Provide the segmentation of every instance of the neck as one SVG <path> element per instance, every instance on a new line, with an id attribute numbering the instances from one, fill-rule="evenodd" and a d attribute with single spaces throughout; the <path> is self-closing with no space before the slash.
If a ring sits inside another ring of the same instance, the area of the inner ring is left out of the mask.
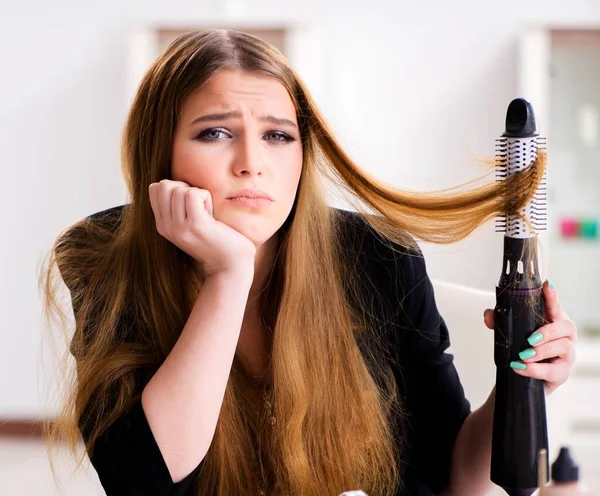
<path id="1" fill-rule="evenodd" d="M 261 319 L 261 308 L 262 294 L 274 263 L 278 242 L 276 235 L 258 248 L 255 259 L 255 270 L 253 282 L 250 290 L 237 347 L 237 355 L 248 378 L 257 385 L 270 382 L 269 359 L 271 348 L 270 339 L 265 332 Z"/>
<path id="2" fill-rule="evenodd" d="M 248 299 L 247 310 L 258 309 L 260 304 L 260 296 L 267 282 L 267 279 L 275 261 L 278 245 L 278 235 L 277 233 L 268 240 L 257 248 L 257 252 L 255 257 L 254 276 Z"/>

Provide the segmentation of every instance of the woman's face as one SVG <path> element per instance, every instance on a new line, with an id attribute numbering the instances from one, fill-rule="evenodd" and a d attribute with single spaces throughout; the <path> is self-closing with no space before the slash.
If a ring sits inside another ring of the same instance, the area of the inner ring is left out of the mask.
<path id="1" fill-rule="evenodd" d="M 211 192 L 216 219 L 239 231 L 259 246 L 273 236 L 286 220 L 292 209 L 302 169 L 303 155 L 295 108 L 286 88 L 274 78 L 255 74 L 232 71 L 223 71 L 216 74 L 186 101 L 179 117 L 175 134 L 172 159 L 172 178 Z M 241 189 L 258 189 L 269 195 L 272 200 L 259 205 L 247 201 L 230 199 Z"/>

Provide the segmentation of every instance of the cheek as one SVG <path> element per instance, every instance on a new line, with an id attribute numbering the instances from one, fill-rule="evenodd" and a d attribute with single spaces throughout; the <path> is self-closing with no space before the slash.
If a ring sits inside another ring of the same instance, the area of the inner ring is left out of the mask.
<path id="1" fill-rule="evenodd" d="M 292 175 L 294 179 L 293 180 L 292 184 L 290 184 L 290 188 L 293 189 L 293 193 L 294 199 L 297 194 L 297 191 L 299 186 L 300 178 L 302 174 L 303 166 L 302 158 L 301 157 L 297 166 Z"/>
<path id="2" fill-rule="evenodd" d="M 280 183 L 287 194 L 294 196 L 293 195 L 297 189 L 302 171 L 303 163 L 303 157 L 301 147 L 299 150 L 295 150 L 288 159 L 288 166 L 282 172 L 280 179 Z M 293 196 L 292 198 L 292 204 L 293 202 Z"/>
<path id="3" fill-rule="evenodd" d="M 215 175 L 210 173 L 214 170 L 214 161 L 199 149 L 199 147 L 193 147 L 194 143 L 188 144 L 183 145 L 176 145 L 173 152 L 172 161 L 172 179 L 185 182 L 191 185 L 207 189 L 211 180 Z"/>

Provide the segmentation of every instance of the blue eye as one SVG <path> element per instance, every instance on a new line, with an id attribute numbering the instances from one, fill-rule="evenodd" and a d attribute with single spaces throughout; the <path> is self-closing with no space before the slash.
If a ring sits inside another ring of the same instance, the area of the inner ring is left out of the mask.
<path id="1" fill-rule="evenodd" d="M 212 128 L 204 131 L 200 133 L 196 139 L 207 141 L 216 141 L 221 140 L 223 136 L 230 137 L 230 135 L 221 129 L 216 128 Z"/>
<path id="2" fill-rule="evenodd" d="M 278 131 L 269 131 L 266 136 L 273 138 L 273 141 L 284 143 L 295 141 L 295 138 L 294 138 L 290 136 L 285 133 Z"/>

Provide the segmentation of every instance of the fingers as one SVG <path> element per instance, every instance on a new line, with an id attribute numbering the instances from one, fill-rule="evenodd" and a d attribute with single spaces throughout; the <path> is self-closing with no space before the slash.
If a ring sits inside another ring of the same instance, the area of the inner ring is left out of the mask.
<path id="1" fill-rule="evenodd" d="M 521 360 L 526 364 L 538 362 L 549 359 L 560 358 L 570 365 L 574 364 L 575 358 L 575 344 L 570 338 L 561 338 L 538 346 L 535 348 L 530 348 L 520 353 Z"/>
<path id="2" fill-rule="evenodd" d="M 576 331 L 575 324 L 568 319 L 541 326 L 528 340 L 532 347 L 523 351 L 519 354 L 522 361 L 511 362 L 511 366 L 516 374 L 545 381 L 548 395 L 569 378 L 571 368 L 575 360 L 575 349 L 574 338 Z M 546 363 L 541 362 L 546 359 Z"/>
<path id="3" fill-rule="evenodd" d="M 530 347 L 519 354 L 521 360 L 510 363 L 511 368 L 519 375 L 545 381 L 547 394 L 549 394 L 568 379 L 571 368 L 575 360 L 575 342 L 577 335 L 577 327 L 562 308 L 557 290 L 550 281 L 545 281 L 543 288 L 546 323 L 530 335 L 527 340 Z M 494 329 L 494 309 L 485 309 L 484 314 L 484 323 L 489 329 Z"/>
<path id="4" fill-rule="evenodd" d="M 565 382 L 569 377 L 571 365 L 564 360 L 558 358 L 549 363 L 532 363 L 522 364 L 526 367 L 523 371 L 517 368 L 513 369 L 516 374 L 523 376 L 533 378 L 545 381 L 552 391 L 554 389 L 559 385 Z"/>
<path id="5" fill-rule="evenodd" d="M 544 282 L 543 289 L 545 312 L 545 322 L 550 323 L 566 320 L 570 320 L 568 315 L 562 308 L 558 292 L 552 282 L 548 280 Z M 493 329 L 494 325 L 494 314 L 493 309 L 486 309 L 484 312 L 484 323 L 488 328 Z"/>
<path id="6" fill-rule="evenodd" d="M 172 189 L 171 199 L 171 203 L 170 201 L 172 215 L 175 222 L 183 222 L 186 218 L 186 193 L 191 188 L 182 186 L 177 186 Z"/>
<path id="7" fill-rule="evenodd" d="M 157 196 L 159 208 L 161 212 L 161 217 L 164 222 L 170 223 L 172 218 L 171 207 L 171 200 L 172 190 L 174 185 L 166 182 L 160 181 L 158 189 Z"/>
<path id="8" fill-rule="evenodd" d="M 528 338 L 528 341 L 531 346 L 537 346 L 546 342 L 564 337 L 574 340 L 577 332 L 575 324 L 569 320 L 562 320 L 542 326 Z M 494 312 L 491 308 L 484 311 L 484 323 L 488 328 L 493 329 L 494 327 Z"/>
<path id="9" fill-rule="evenodd" d="M 564 317 L 558 293 L 551 281 L 546 281 L 543 286 L 543 291 L 545 302 L 545 317 L 548 322 L 555 322 L 560 320 L 564 320 Z"/>
<path id="10" fill-rule="evenodd" d="M 213 203 L 212 196 L 209 191 L 205 190 L 207 193 L 207 198 L 205 201 L 205 208 L 206 210 L 210 215 L 214 217 L 214 207 Z"/>
<path id="11" fill-rule="evenodd" d="M 577 330 L 575 324 L 569 320 L 561 320 L 543 326 L 533 333 L 528 339 L 529 344 L 534 347 L 536 347 L 548 342 L 562 338 L 569 338 L 570 340 L 574 340 L 576 335 Z"/>
<path id="12" fill-rule="evenodd" d="M 484 322 L 486 326 L 490 329 L 494 329 L 494 313 L 492 309 L 486 309 L 484 312 Z"/>
<path id="13" fill-rule="evenodd" d="M 201 190 L 197 188 L 192 188 L 187 191 L 185 196 L 186 204 L 186 209 L 188 213 L 188 218 L 192 223 L 206 221 L 206 216 L 210 216 L 212 211 L 212 201 L 210 193 L 206 190 Z"/>
<path id="14" fill-rule="evenodd" d="M 153 183 L 149 185 L 149 196 L 151 205 L 157 221 L 172 222 L 174 215 L 178 216 L 180 218 L 185 218 L 185 214 L 181 217 L 182 214 L 180 206 L 176 206 L 176 212 L 173 212 L 173 198 L 172 198 L 174 190 L 178 188 L 190 188 L 190 185 L 181 181 L 162 180 L 158 183 Z"/>
<path id="15" fill-rule="evenodd" d="M 152 183 L 149 187 L 149 196 L 150 202 L 157 224 L 162 222 L 162 215 L 159 204 L 158 199 L 158 183 Z"/>

